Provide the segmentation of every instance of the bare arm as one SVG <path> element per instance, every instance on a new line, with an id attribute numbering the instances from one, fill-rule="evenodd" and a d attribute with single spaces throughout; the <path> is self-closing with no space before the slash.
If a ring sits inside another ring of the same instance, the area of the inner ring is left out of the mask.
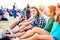
<path id="1" fill-rule="evenodd" d="M 22 25 L 26 25 L 31 23 L 32 22 L 33 16 L 31 17 L 27 20 L 26 20 L 19 24 L 19 26 Z"/>
<path id="2" fill-rule="evenodd" d="M 16 25 L 17 27 L 17 23 L 18 25 L 20 18 L 21 20 L 21 15 L 18 20 L 13 23 L 10 27 L 10 29 L 13 29 Z"/>

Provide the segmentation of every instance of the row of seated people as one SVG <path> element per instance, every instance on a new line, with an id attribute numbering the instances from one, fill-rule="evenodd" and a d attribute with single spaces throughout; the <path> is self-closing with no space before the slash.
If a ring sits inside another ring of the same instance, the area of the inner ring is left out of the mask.
<path id="1" fill-rule="evenodd" d="M 5 20 L 6 21 L 10 20 L 9 13 L 8 14 L 7 9 L 4 9 L 4 12 L 1 8 L 0 11 L 0 20 Z"/>
<path id="2" fill-rule="evenodd" d="M 11 29 L 11 31 L 13 33 L 13 35 L 12 34 L 9 34 L 9 32 L 7 31 L 8 29 L 6 29 L 6 31 L 4 31 L 5 32 L 3 37 L 8 37 L 8 38 L 16 38 L 17 37 L 19 38 L 19 40 L 60 40 L 60 35 L 59 34 L 60 34 L 59 30 L 60 31 L 60 27 L 59 26 L 60 26 L 60 5 L 57 5 L 57 6 L 51 5 L 47 7 L 47 9 L 46 9 L 46 15 L 47 15 L 47 17 L 42 16 L 44 15 L 39 12 L 39 10 L 36 7 L 32 7 L 30 8 L 30 16 L 29 19 L 27 19 L 21 22 L 19 20 L 12 24 L 12 26 L 9 29 Z M 12 30 L 17 24 L 19 28 L 17 30 Z M 48 17 L 50 18 L 48 19 L 47 23 L 46 23 L 46 19 Z M 40 24 L 43 23 L 43 25 Z M 40 18 L 41 20 L 39 20 Z M 45 23 L 47 24 L 45 25 Z M 39 26 L 40 25 L 40 27 Z M 41 26 L 43 26 L 41 27 Z M 43 27 L 43 28 L 42 28 Z"/>

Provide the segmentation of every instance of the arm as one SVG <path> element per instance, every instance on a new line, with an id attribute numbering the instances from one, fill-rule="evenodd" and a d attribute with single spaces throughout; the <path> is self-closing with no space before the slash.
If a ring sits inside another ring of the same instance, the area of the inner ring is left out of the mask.
<path id="1" fill-rule="evenodd" d="M 28 20 L 22 21 L 24 22 L 28 22 L 32 19 L 34 18 L 30 17 Z"/>
<path id="2" fill-rule="evenodd" d="M 53 27 L 50 33 L 51 35 L 52 33 L 53 35 L 54 31 L 55 33 L 58 28 L 58 24 L 59 23 L 55 22 L 53 23 Z"/>
<path id="3" fill-rule="evenodd" d="M 19 26 L 22 25 L 26 25 L 31 23 L 32 22 L 33 16 L 31 17 L 27 20 L 26 20 L 19 24 Z"/>
<path id="4" fill-rule="evenodd" d="M 12 29 L 18 24 L 20 19 L 21 19 L 21 14 L 19 18 L 19 19 L 13 23 L 10 27 L 10 29 Z"/>

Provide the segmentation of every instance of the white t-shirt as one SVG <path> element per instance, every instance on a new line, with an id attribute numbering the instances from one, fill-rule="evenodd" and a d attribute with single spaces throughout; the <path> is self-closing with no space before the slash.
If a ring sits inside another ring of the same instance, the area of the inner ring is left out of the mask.
<path id="1" fill-rule="evenodd" d="M 10 20 L 9 13 L 8 12 L 4 12 L 3 18 L 8 18 L 6 19 Z"/>

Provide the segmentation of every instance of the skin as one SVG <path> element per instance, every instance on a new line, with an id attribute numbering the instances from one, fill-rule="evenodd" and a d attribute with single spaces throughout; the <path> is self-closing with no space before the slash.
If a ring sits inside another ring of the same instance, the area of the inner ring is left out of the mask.
<path id="1" fill-rule="evenodd" d="M 33 34 L 33 37 L 35 33 L 37 33 L 43 37 L 40 37 L 40 39 L 51 40 L 53 40 L 53 39 L 49 34 L 49 32 L 37 27 L 35 27 L 31 30 L 27 31 L 24 35 L 20 37 L 20 39 L 24 39 L 28 37 L 31 37 Z M 47 13 L 49 14 L 47 14 L 50 18 L 54 16 L 52 11 L 51 13 L 49 10 L 49 9 L 45 12 Z M 38 30 L 39 30 L 39 31 L 38 32 Z M 37 35 L 36 34 L 36 36 L 37 36 Z M 45 36 L 46 36 L 46 37 L 45 38 Z M 48 39 L 47 38 L 48 36 Z M 33 38 L 32 37 L 32 39 L 33 39 Z M 50 39 L 50 38 L 51 38 L 52 39 Z"/>
<path id="2" fill-rule="evenodd" d="M 57 6 L 56 8 L 56 12 L 55 10 L 56 14 L 57 16 L 60 12 L 60 10 Z"/>
<path id="3" fill-rule="evenodd" d="M 31 18 L 30 19 L 27 19 L 31 21 L 25 22 L 24 23 L 23 22 L 19 24 L 21 25 L 21 27 L 19 27 L 19 29 L 16 30 L 16 32 L 19 32 L 17 34 L 11 35 L 10 34 L 6 35 L 7 37 L 11 37 L 12 38 L 14 36 L 15 37 L 19 36 L 20 34 L 19 33 L 21 33 L 21 36 L 22 34 L 25 34 L 20 32 L 24 32 L 27 29 L 27 30 L 29 29 L 32 28 L 31 24 L 30 23 L 31 23 L 34 16 L 36 16 L 37 12 L 35 9 L 31 9 Z M 22 25 L 22 24 L 24 24 Z M 31 19 L 31 20 L 30 19 Z M 27 25 L 28 24 L 28 25 Z M 27 26 L 26 25 L 27 25 Z M 25 26 L 26 26 L 26 27 Z"/>

